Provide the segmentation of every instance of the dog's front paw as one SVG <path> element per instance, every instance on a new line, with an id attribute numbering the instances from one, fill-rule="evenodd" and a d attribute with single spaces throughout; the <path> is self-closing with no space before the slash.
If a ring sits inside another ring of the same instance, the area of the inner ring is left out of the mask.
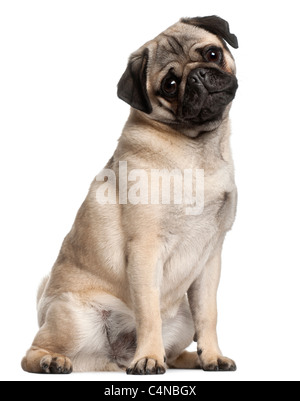
<path id="1" fill-rule="evenodd" d="M 220 355 L 212 355 L 201 353 L 201 351 L 198 351 L 199 356 L 200 358 L 201 366 L 204 371 L 212 372 L 213 371 L 236 371 L 237 369 L 236 363 L 232 360 L 226 357 L 224 357 Z"/>
<path id="2" fill-rule="evenodd" d="M 126 371 L 128 375 L 147 375 L 164 374 L 166 371 L 165 364 L 157 359 L 152 357 L 145 357 L 138 360 L 139 361 L 134 361 Z"/>

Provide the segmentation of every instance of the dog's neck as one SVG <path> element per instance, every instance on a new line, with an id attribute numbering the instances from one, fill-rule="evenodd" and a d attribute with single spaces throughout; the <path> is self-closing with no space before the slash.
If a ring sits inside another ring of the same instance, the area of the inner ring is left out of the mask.
<path id="1" fill-rule="evenodd" d="M 169 125 L 153 120 L 148 115 L 131 108 L 131 112 L 123 133 L 124 139 L 130 142 L 132 146 L 139 146 L 146 147 L 148 142 L 150 147 L 155 148 L 155 138 L 158 138 L 166 143 L 166 153 L 169 144 L 171 143 L 179 148 L 184 153 L 185 149 L 193 149 L 195 155 L 199 155 L 200 158 L 209 160 L 213 163 L 226 162 L 232 162 L 230 143 L 230 139 L 231 129 L 229 115 L 222 121 L 218 123 L 216 128 L 206 132 L 202 132 L 198 135 L 194 137 L 189 136 L 181 132 Z M 140 133 L 145 131 L 148 133 L 145 136 Z"/>

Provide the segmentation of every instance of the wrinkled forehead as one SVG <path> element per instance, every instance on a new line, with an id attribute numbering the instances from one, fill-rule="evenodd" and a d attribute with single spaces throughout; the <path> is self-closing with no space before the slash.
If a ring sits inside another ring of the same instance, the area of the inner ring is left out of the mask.
<path id="1" fill-rule="evenodd" d="M 185 53 L 186 57 L 190 55 L 190 51 L 194 48 L 194 45 L 198 45 L 204 47 L 207 45 L 213 44 L 220 47 L 224 47 L 222 41 L 215 35 L 201 28 L 200 28 L 182 23 L 178 23 L 173 26 L 169 28 L 157 37 L 159 47 L 165 48 L 165 50 L 169 50 L 171 48 L 178 57 L 181 53 Z M 176 47 L 176 43 L 180 45 Z M 175 43 L 175 48 L 172 47 Z"/>
<path id="2" fill-rule="evenodd" d="M 152 46 L 153 55 L 151 58 L 152 70 L 161 71 L 169 66 L 176 69 L 181 68 L 188 63 L 199 62 L 199 51 L 207 46 L 216 46 L 222 48 L 228 61 L 230 69 L 234 72 L 234 62 L 230 52 L 224 42 L 217 36 L 201 28 L 182 23 L 177 23 L 162 33 L 152 41 Z"/>

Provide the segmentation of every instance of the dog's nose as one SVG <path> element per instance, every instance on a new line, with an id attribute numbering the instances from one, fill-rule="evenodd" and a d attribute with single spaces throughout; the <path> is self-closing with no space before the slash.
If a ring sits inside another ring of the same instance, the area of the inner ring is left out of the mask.
<path id="1" fill-rule="evenodd" d="M 197 68 L 191 72 L 188 78 L 188 81 L 190 85 L 197 85 L 202 84 L 208 71 L 207 69 L 203 68 Z"/>

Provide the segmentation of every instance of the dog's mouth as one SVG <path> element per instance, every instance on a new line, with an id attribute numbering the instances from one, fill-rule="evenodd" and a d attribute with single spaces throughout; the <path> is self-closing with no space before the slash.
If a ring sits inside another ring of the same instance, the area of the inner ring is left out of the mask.
<path id="1" fill-rule="evenodd" d="M 181 122 L 201 124 L 220 118 L 228 105 L 228 104 L 232 102 L 238 88 L 238 83 L 237 79 L 234 75 L 223 72 L 216 69 L 208 68 L 198 68 L 190 72 L 188 77 L 181 107 L 180 107 L 179 113 Z"/>

